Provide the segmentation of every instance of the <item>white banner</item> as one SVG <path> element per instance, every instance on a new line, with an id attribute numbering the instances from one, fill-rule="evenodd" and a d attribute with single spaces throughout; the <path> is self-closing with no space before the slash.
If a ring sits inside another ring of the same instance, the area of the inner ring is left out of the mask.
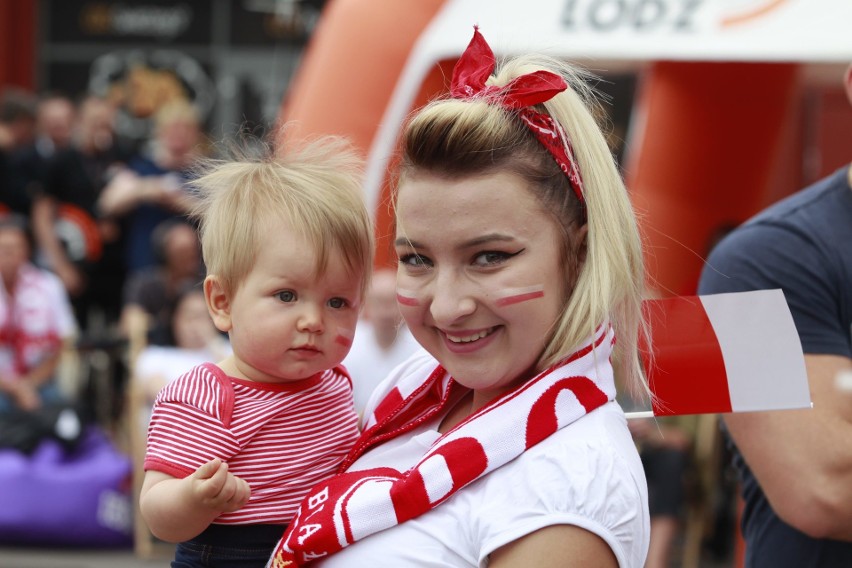
<path id="1" fill-rule="evenodd" d="M 846 62 L 852 60 L 852 0 L 448 0 L 426 33 L 433 48 L 450 56 L 459 53 L 469 39 L 465 31 L 478 23 L 496 54 L 542 50 L 565 57 L 640 60 L 705 60 Z"/>

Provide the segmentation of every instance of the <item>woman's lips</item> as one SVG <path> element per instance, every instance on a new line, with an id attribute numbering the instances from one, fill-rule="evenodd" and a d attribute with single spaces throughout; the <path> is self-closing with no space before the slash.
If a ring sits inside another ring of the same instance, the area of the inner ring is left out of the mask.
<path id="1" fill-rule="evenodd" d="M 450 351 L 454 353 L 468 353 L 476 351 L 485 347 L 493 341 L 497 327 L 492 327 L 479 330 L 471 330 L 449 331 L 439 330 L 442 336 L 445 344 Z"/>

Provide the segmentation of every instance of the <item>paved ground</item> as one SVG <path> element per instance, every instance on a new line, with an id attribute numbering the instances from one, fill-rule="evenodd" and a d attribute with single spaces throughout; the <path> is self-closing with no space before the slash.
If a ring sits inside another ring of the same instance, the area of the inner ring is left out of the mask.
<path id="1" fill-rule="evenodd" d="M 165 558 L 146 560 L 137 558 L 131 550 L 46 550 L 2 547 L 0 551 L 0 568 L 168 568 L 170 558 Z"/>

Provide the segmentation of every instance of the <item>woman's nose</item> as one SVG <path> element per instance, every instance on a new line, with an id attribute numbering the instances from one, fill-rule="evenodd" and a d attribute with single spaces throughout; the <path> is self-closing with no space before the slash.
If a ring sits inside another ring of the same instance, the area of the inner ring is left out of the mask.
<path id="1" fill-rule="evenodd" d="M 465 317 L 470 315 L 475 311 L 476 305 L 475 297 L 471 291 L 470 283 L 452 273 L 438 274 L 433 281 L 432 292 L 430 300 L 430 312 L 436 324 L 441 325 L 450 325 Z"/>

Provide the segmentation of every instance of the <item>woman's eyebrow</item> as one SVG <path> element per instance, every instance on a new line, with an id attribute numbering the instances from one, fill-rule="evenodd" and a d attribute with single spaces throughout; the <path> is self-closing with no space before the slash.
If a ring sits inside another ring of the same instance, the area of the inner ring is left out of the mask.
<path id="1" fill-rule="evenodd" d="M 516 240 L 515 238 L 509 235 L 500 233 L 489 233 L 466 241 L 459 244 L 458 248 L 470 248 L 493 242 L 511 242 Z"/>
<path id="2" fill-rule="evenodd" d="M 459 249 L 465 249 L 483 245 L 484 244 L 496 242 L 512 242 L 517 239 L 509 235 L 500 233 L 491 233 L 482 235 L 460 243 L 456 248 Z M 426 247 L 422 243 L 405 237 L 399 237 L 394 242 L 394 246 L 408 246 L 416 249 Z"/>
<path id="3" fill-rule="evenodd" d="M 409 246 L 413 248 L 422 248 L 422 245 L 416 241 L 413 241 L 405 237 L 400 237 L 395 240 L 394 243 L 395 246 Z"/>

